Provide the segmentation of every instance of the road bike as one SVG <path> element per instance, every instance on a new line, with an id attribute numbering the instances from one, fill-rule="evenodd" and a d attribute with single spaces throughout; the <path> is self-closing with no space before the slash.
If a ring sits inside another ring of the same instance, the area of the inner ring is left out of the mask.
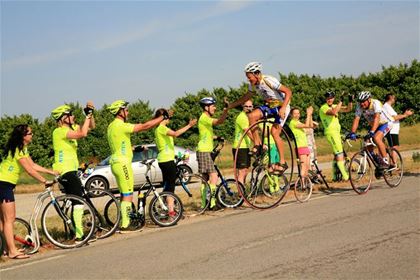
<path id="1" fill-rule="evenodd" d="M 129 213 L 131 224 L 134 228 L 140 229 L 146 224 L 146 210 L 147 199 L 150 194 L 153 193 L 153 197 L 148 204 L 149 204 L 148 213 L 151 220 L 157 225 L 163 227 L 174 226 L 182 218 L 183 212 L 183 205 L 179 197 L 173 193 L 164 191 L 159 193 L 151 181 L 150 177 L 151 167 L 155 159 L 148 159 L 140 161 L 140 163 L 146 165 L 147 170 L 145 174 L 146 182 L 139 188 L 138 192 L 137 207 L 132 202 L 132 211 Z M 109 224 L 114 222 L 111 220 L 110 207 L 114 203 L 110 200 L 105 207 L 105 218 Z M 170 212 L 168 205 L 168 199 L 173 199 L 173 211 Z"/>
<path id="2" fill-rule="evenodd" d="M 16 218 L 14 225 L 14 237 L 15 243 L 19 249 L 23 249 L 25 253 L 32 254 L 38 251 L 41 245 L 40 238 L 37 226 L 37 220 L 42 209 L 41 218 L 41 226 L 46 237 L 51 243 L 60 248 L 66 249 L 80 247 L 87 243 L 91 238 L 95 231 L 95 213 L 91 206 L 83 198 L 73 195 L 64 195 L 56 196 L 53 191 L 53 184 L 46 186 L 45 190 L 39 194 L 30 217 L 29 223 L 20 218 Z M 75 240 L 76 234 L 76 228 L 73 218 L 73 213 L 76 208 L 81 210 L 82 238 Z M 44 209 L 42 210 L 45 200 L 49 200 Z M 55 179 L 54 184 L 58 181 Z"/>
<path id="3" fill-rule="evenodd" d="M 365 194 L 369 191 L 374 176 L 378 179 L 383 177 L 387 185 L 393 188 L 398 186 L 402 181 L 404 169 L 402 155 L 394 148 L 386 147 L 387 159 L 389 163 L 389 167 L 384 169 L 380 168 L 379 160 L 383 160 L 373 152 L 376 145 L 371 138 L 361 140 L 361 149 L 351 157 L 349 172 L 351 186 L 357 194 Z M 360 135 L 357 135 L 358 140 L 362 138 Z"/>
<path id="4" fill-rule="evenodd" d="M 239 187 L 239 183 L 237 173 L 238 150 L 236 151 L 235 156 L 234 171 L 237 187 L 246 204 L 255 209 L 269 209 L 277 206 L 285 196 L 290 186 L 293 174 L 293 163 L 294 157 L 292 147 L 291 133 L 287 126 L 284 126 L 280 135 L 283 141 L 284 153 L 284 157 L 289 168 L 288 173 L 284 172 L 276 172 L 273 168 L 273 161 L 270 149 L 275 140 L 270 137 L 271 133 L 270 129 L 275 122 L 267 119 L 267 116 L 264 114 L 263 118 L 246 129 L 239 141 L 238 145 L 240 147 L 246 136 L 251 135 L 253 131 L 261 140 L 262 145 L 254 147 L 252 152 L 254 160 L 250 176 L 250 180 L 245 183 L 244 188 Z"/>

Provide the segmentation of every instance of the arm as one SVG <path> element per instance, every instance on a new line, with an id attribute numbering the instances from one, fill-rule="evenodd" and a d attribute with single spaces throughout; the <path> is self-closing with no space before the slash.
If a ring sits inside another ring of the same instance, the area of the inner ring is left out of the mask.
<path id="1" fill-rule="evenodd" d="M 57 175 L 59 175 L 59 172 L 48 169 L 41 166 L 33 162 L 34 161 L 30 158 L 28 158 L 29 161 L 35 171 L 44 173 L 56 176 Z"/>
<path id="2" fill-rule="evenodd" d="M 231 109 L 243 104 L 243 103 L 247 101 L 251 98 L 254 93 L 255 92 L 248 91 L 247 93 L 232 103 L 229 104 L 228 109 Z"/>
<path id="3" fill-rule="evenodd" d="M 222 124 L 226 119 L 228 114 L 228 110 L 229 109 L 225 108 L 224 107 L 223 112 L 219 119 L 213 121 L 213 126 L 216 126 Z"/>
<path id="4" fill-rule="evenodd" d="M 96 127 L 96 123 L 93 115 L 91 115 L 89 127 L 89 129 L 94 129 Z"/>
<path id="5" fill-rule="evenodd" d="M 353 102 L 348 102 L 350 103 L 346 106 L 342 106 L 340 112 L 344 113 L 348 113 L 352 111 L 353 107 Z"/>
<path id="6" fill-rule="evenodd" d="M 342 102 L 340 101 L 336 106 L 332 108 L 327 111 L 326 110 L 326 115 L 337 116 L 338 114 L 338 112 L 340 112 L 342 108 Z"/>
<path id="7" fill-rule="evenodd" d="M 47 180 L 37 172 L 37 170 L 33 167 L 32 163 L 34 162 L 28 157 L 25 157 L 18 160 L 20 165 L 22 166 L 29 175 L 37 180 L 42 183 L 45 183 Z"/>
<path id="8" fill-rule="evenodd" d="M 195 119 L 193 119 L 189 121 L 189 124 L 188 124 L 182 128 L 176 131 L 170 130 L 167 133 L 168 136 L 177 137 L 181 135 L 196 124 L 197 122 L 197 120 Z"/>
<path id="9" fill-rule="evenodd" d="M 377 129 L 379 125 L 380 115 L 380 113 L 375 113 L 374 116 L 374 118 L 371 129 L 369 130 L 375 132 Z"/>
<path id="10" fill-rule="evenodd" d="M 133 131 L 134 132 L 138 132 L 148 130 L 156 126 L 165 119 L 163 118 L 165 117 L 161 116 L 154 119 L 148 121 L 144 123 L 135 124 Z"/>
<path id="11" fill-rule="evenodd" d="M 77 131 L 69 130 L 66 136 L 69 139 L 78 139 L 86 137 L 88 133 L 91 121 L 92 120 L 88 117 L 87 116 L 81 128 L 80 127 Z"/>
<path id="12" fill-rule="evenodd" d="M 279 115 L 283 120 L 285 117 L 286 109 L 288 105 L 290 102 L 292 94 L 291 90 L 287 87 L 283 85 L 282 85 L 276 90 L 279 92 L 284 92 L 285 94 L 285 98 L 283 103 L 279 111 Z"/>
<path id="13" fill-rule="evenodd" d="M 394 118 L 394 121 L 398 121 L 408 117 L 409 115 L 410 117 L 413 113 L 413 111 L 411 110 L 407 110 L 403 113 L 405 114 L 391 116 Z"/>
<path id="14" fill-rule="evenodd" d="M 355 118 L 354 118 L 351 130 L 352 133 L 355 133 L 357 130 L 359 124 L 360 118 L 359 116 L 355 116 Z"/>

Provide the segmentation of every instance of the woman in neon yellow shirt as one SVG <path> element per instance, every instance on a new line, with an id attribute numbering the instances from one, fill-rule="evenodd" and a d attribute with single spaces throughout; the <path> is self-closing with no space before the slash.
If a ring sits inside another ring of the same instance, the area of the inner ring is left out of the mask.
<path id="1" fill-rule="evenodd" d="M 308 171 L 310 167 L 309 157 L 310 155 L 310 151 L 308 145 L 306 134 L 304 128 L 313 128 L 312 113 L 313 115 L 313 106 L 309 106 L 306 111 L 307 114 L 305 123 L 301 123 L 299 120 L 300 116 L 300 110 L 294 107 L 291 111 L 292 119 L 290 122 L 289 126 L 292 131 L 294 136 L 296 140 L 297 147 L 299 160 L 301 165 L 301 177 L 308 177 Z"/>
<path id="2" fill-rule="evenodd" d="M 3 152 L 3 159 L 0 165 L 0 230 L 3 234 L 6 240 L 7 250 L 8 257 L 12 259 L 22 259 L 30 257 L 18 251 L 14 242 L 13 226 L 15 219 L 16 213 L 14 193 L 14 189 L 18 181 L 20 174 L 25 170 L 29 175 L 46 185 L 52 185 L 53 181 L 48 181 L 38 173 L 40 172 L 53 175 L 57 175 L 58 173 L 40 166 L 33 162 L 27 150 L 27 146 L 32 142 L 33 131 L 27 124 L 16 126 L 8 140 Z"/>
<path id="3" fill-rule="evenodd" d="M 158 126 L 155 130 L 155 141 L 157 146 L 158 152 L 158 164 L 162 172 L 164 190 L 170 192 L 174 193 L 175 188 L 176 176 L 176 166 L 175 161 L 174 138 L 181 135 L 196 124 L 198 120 L 194 119 L 190 120 L 188 124 L 182 128 L 176 131 L 174 131 L 167 127 L 167 126 L 171 119 L 164 119 Z M 168 197 L 169 216 L 175 216 L 176 214 L 174 211 L 174 202 L 172 198 Z M 157 110 L 155 114 L 155 119 L 168 113 L 166 109 L 161 108 Z"/>

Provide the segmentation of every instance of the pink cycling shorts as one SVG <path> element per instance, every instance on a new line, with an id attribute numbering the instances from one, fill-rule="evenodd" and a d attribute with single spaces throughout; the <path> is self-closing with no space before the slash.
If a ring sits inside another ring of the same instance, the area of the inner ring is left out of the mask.
<path id="1" fill-rule="evenodd" d="M 298 150 L 298 155 L 309 155 L 310 153 L 310 149 L 307 147 L 299 147 Z"/>

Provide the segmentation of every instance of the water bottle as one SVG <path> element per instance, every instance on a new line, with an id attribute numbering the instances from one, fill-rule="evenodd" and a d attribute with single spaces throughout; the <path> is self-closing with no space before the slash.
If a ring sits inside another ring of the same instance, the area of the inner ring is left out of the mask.
<path id="1" fill-rule="evenodd" d="M 139 202 L 138 211 L 140 215 L 144 215 L 144 204 L 143 206 L 144 198 L 144 194 L 141 192 L 139 192 L 138 196 Z"/>

